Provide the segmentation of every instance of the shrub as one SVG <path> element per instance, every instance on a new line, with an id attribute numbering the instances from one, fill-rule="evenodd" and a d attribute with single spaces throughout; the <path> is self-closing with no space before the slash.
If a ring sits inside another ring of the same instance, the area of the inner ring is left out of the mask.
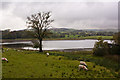
<path id="1" fill-rule="evenodd" d="M 35 40 L 32 40 L 33 48 L 37 48 L 35 49 L 39 48 L 39 41 Z"/>
<path id="2" fill-rule="evenodd" d="M 107 42 L 103 42 L 102 38 L 100 38 L 99 37 L 98 42 L 95 43 L 93 50 L 93 55 L 98 56 L 103 56 L 107 54 L 109 54 L 109 46 Z"/>
<path id="3" fill-rule="evenodd" d="M 110 54 L 115 54 L 120 55 L 120 51 L 118 50 L 120 50 L 120 46 L 118 45 L 112 44 L 112 48 L 110 50 Z"/>
<path id="4" fill-rule="evenodd" d="M 113 35 L 113 41 L 114 41 L 112 45 L 111 44 L 112 48 L 110 50 L 111 55 L 112 54 L 116 54 L 120 55 L 120 50 L 119 52 L 120 48 L 120 32 L 119 32 Z"/>

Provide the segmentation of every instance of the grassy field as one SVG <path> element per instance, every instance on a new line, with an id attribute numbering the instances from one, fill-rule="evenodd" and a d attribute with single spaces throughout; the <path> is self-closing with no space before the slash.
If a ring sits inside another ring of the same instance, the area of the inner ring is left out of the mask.
<path id="1" fill-rule="evenodd" d="M 82 36 L 78 37 L 79 35 L 72 36 L 74 35 L 72 35 L 68 37 L 67 36 L 66 34 L 65 39 L 99 39 L 97 38 L 102 37 L 102 39 L 113 39 L 113 36 L 85 36 L 87 37 Z"/>
<path id="2" fill-rule="evenodd" d="M 80 38 L 87 39 L 99 39 L 97 38 L 102 37 L 102 39 L 113 39 L 113 36 L 85 36 L 87 37 L 82 37 Z"/>
<path id="3" fill-rule="evenodd" d="M 111 78 L 118 77 L 118 66 L 117 62 L 101 57 L 96 57 L 92 55 L 92 51 L 88 51 L 70 52 L 65 52 L 49 51 L 50 55 L 49 57 L 46 56 L 45 52 L 40 53 L 36 51 L 18 50 L 14 49 L 10 49 L 7 51 L 5 47 L 5 51 L 2 55 L 2 57 L 6 57 L 9 61 L 8 63 L 6 62 L 2 62 L 2 77 L 5 78 Z M 81 60 L 87 61 L 86 62 L 88 66 L 89 71 L 82 70 L 78 71 L 78 67 L 80 59 Z"/>

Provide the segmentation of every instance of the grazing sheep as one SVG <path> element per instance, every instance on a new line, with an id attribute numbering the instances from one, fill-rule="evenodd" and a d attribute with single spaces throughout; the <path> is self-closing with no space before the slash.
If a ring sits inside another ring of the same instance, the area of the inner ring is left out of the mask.
<path id="1" fill-rule="evenodd" d="M 2 58 L 2 61 L 7 61 L 7 64 L 8 62 L 7 58 Z"/>
<path id="2" fill-rule="evenodd" d="M 80 65 L 83 65 L 87 67 L 88 68 L 87 64 L 83 61 L 80 61 Z"/>
<path id="3" fill-rule="evenodd" d="M 8 48 L 7 51 L 9 50 Z"/>
<path id="4" fill-rule="evenodd" d="M 79 65 L 78 67 L 79 71 L 80 69 L 84 69 L 84 70 L 88 71 L 87 67 L 83 65 Z"/>
<path id="5" fill-rule="evenodd" d="M 49 56 L 49 53 L 46 53 L 47 57 Z"/>

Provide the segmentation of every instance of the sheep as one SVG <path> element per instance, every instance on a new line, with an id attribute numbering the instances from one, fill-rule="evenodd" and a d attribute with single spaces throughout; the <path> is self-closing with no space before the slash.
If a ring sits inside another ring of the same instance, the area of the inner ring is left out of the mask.
<path id="1" fill-rule="evenodd" d="M 10 49 L 5 50 L 8 51 Z"/>
<path id="2" fill-rule="evenodd" d="M 87 67 L 88 68 L 87 64 L 83 61 L 80 61 L 80 65 L 83 65 Z"/>
<path id="3" fill-rule="evenodd" d="M 2 61 L 7 61 L 7 64 L 8 62 L 7 58 L 2 58 Z"/>
<path id="4" fill-rule="evenodd" d="M 79 65 L 78 68 L 78 70 L 83 69 L 87 71 L 88 71 L 87 67 L 83 65 Z"/>
<path id="5" fill-rule="evenodd" d="M 49 56 L 49 53 L 46 53 L 47 57 Z"/>

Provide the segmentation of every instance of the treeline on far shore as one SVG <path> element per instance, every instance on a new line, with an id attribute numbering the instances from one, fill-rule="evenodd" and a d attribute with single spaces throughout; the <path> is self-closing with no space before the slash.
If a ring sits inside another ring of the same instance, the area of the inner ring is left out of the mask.
<path id="1" fill-rule="evenodd" d="M 50 39 L 50 40 L 54 39 L 58 40 L 56 39 L 96 39 L 101 36 L 102 36 L 103 39 L 110 39 L 114 38 L 112 37 L 116 32 L 111 31 L 99 30 L 77 30 L 73 29 L 61 28 L 55 28 L 53 29 L 49 29 L 48 32 L 49 30 L 48 36 L 45 37 L 45 39 Z M 34 39 L 37 37 L 33 36 L 36 34 L 31 30 L 24 29 L 26 30 L 11 31 L 10 29 L 6 29 L 8 30 L 4 30 L 0 31 L 1 32 L 3 33 L 1 34 L 0 33 L 0 37 L 1 35 L 3 36 L 1 37 L 0 38 L 1 39 Z"/>

